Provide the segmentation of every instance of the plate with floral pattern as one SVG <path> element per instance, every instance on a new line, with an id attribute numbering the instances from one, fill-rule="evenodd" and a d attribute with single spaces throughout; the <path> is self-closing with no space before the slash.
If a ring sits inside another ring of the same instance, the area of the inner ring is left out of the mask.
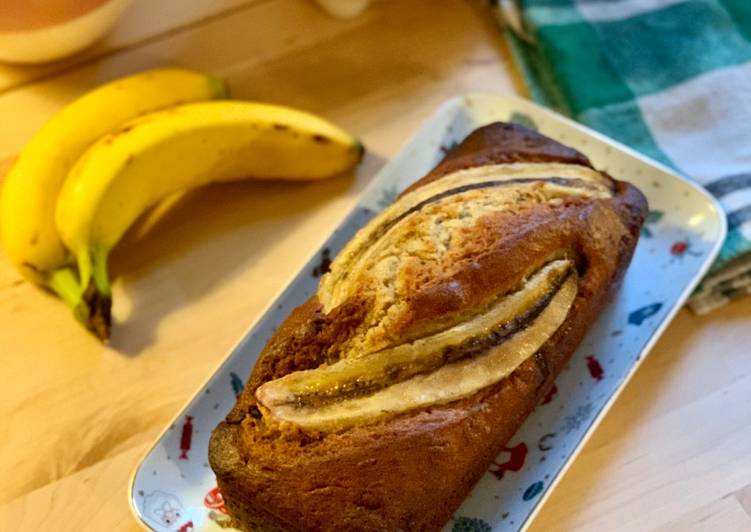
<path id="1" fill-rule="evenodd" d="M 518 97 L 474 94 L 448 100 L 428 119 L 403 149 L 374 178 L 357 205 L 295 276 L 154 444 L 134 472 L 130 489 L 131 508 L 143 526 L 154 531 L 210 531 L 229 527 L 229 519 L 206 455 L 210 433 L 232 407 L 266 341 L 288 314 L 316 291 L 318 281 L 339 249 L 363 226 L 415 180 L 434 167 L 452 147 L 478 127 L 498 120 L 521 123 L 586 154 L 597 168 L 637 185 L 649 199 L 650 211 L 621 290 L 593 326 L 545 398 L 490 466 L 444 529 L 450 532 L 516 531 L 526 528 L 646 355 L 716 257 L 726 233 L 726 220 L 716 201 L 700 187 L 630 149 L 561 116 Z"/>

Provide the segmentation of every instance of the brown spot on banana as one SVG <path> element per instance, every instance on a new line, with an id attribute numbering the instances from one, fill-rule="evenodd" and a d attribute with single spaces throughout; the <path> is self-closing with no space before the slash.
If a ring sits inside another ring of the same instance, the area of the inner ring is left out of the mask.
<path id="1" fill-rule="evenodd" d="M 27 268 L 35 273 L 40 274 L 44 272 L 32 263 L 27 261 L 24 261 L 21 265 L 25 268 Z"/>

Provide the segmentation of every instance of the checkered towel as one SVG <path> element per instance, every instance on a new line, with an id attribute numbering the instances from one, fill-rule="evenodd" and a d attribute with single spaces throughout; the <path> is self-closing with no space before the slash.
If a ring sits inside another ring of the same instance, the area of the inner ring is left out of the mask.
<path id="1" fill-rule="evenodd" d="M 516 0 L 492 0 L 511 31 L 506 32 L 511 49 L 533 98 L 695 179 L 717 197 L 727 213 L 729 235 L 715 264 L 689 301 L 693 310 L 703 314 L 751 291 L 751 0 Z"/>

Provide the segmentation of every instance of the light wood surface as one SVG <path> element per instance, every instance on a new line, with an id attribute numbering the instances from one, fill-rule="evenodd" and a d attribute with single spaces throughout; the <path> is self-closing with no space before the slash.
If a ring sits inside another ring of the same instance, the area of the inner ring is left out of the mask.
<path id="1" fill-rule="evenodd" d="M 3 362 L 0 404 L 0 530 L 138 530 L 125 497 L 130 473 L 152 440 L 213 370 L 263 308 L 346 213 L 365 184 L 441 101 L 467 91 L 512 92 L 518 90 L 498 30 L 482 1 L 406 0 L 377 2 L 363 16 L 346 22 L 329 18 L 309 2 L 298 0 L 137 0 L 111 36 L 84 54 L 55 65 L 30 68 L 0 66 L 0 174 L 43 121 L 70 99 L 108 79 L 157 65 L 174 64 L 207 70 L 227 78 L 236 97 L 287 103 L 320 113 L 359 135 L 371 151 L 356 175 L 310 185 L 245 183 L 213 187 L 180 198 L 153 226 L 130 233 L 114 254 L 116 324 L 110 346 L 102 346 L 73 321 L 64 305 L 20 279 L 4 257 L 0 257 L 0 351 Z M 751 530 L 751 297 L 700 319 L 683 310 L 650 355 L 543 509 L 532 530 Z"/>

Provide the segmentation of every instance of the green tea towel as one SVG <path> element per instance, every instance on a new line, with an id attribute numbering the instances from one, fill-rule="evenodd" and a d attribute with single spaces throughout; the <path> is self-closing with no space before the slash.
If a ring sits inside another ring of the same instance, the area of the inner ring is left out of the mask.
<path id="1" fill-rule="evenodd" d="M 726 213 L 730 232 L 718 259 L 688 303 L 698 313 L 704 313 L 751 292 L 751 0 L 516 0 L 495 0 L 491 2 L 510 28 L 505 35 L 533 98 L 669 166 L 702 184 L 720 201 Z"/>

